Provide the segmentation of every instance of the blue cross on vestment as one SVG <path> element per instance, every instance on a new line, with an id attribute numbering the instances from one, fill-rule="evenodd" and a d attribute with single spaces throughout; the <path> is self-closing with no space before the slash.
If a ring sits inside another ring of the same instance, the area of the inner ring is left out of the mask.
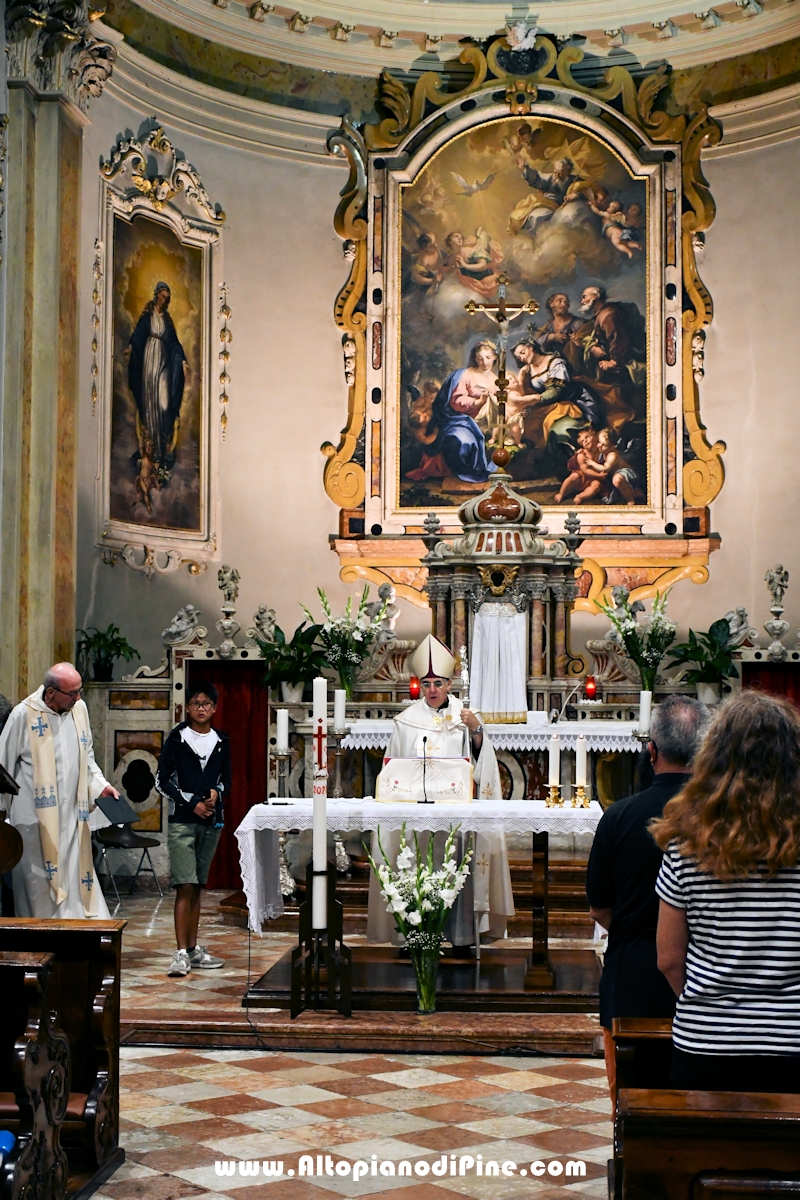
<path id="1" fill-rule="evenodd" d="M 93 879 L 88 870 L 86 876 L 82 878 L 81 882 L 91 891 L 93 884 Z"/>
<path id="2" fill-rule="evenodd" d="M 89 740 L 85 731 L 82 731 L 79 739 L 85 750 L 88 746 Z"/>
<path id="3" fill-rule="evenodd" d="M 54 874 L 57 873 L 57 868 L 48 859 L 45 864 L 45 869 L 48 875 L 48 879 L 51 880 Z"/>
<path id="4" fill-rule="evenodd" d="M 50 727 L 43 719 L 40 714 L 36 722 L 31 726 L 31 730 L 38 733 L 39 738 L 44 737 L 44 731 Z"/>

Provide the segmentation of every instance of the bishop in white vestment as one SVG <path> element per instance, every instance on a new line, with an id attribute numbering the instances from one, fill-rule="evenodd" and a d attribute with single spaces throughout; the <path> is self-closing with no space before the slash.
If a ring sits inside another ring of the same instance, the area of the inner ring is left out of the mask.
<path id="1" fill-rule="evenodd" d="M 80 699 L 81 677 L 71 664 L 58 664 L 45 675 L 45 685 L 14 707 L 0 736 L 0 761 L 19 786 L 19 795 L 0 797 L 10 812 L 10 823 L 21 833 L 24 854 L 12 873 L 16 917 L 75 919 L 110 917 L 93 867 L 90 829 L 110 824 L 93 804 L 101 795 L 119 796 L 95 763 L 88 714 L 84 701 Z"/>
<path id="2" fill-rule="evenodd" d="M 413 769 L 415 760 L 471 758 L 478 802 L 502 802 L 502 789 L 494 750 L 482 727 L 480 716 L 463 707 L 460 699 L 449 695 L 450 682 L 455 669 L 455 658 L 442 643 L 430 635 L 420 644 L 411 661 L 412 670 L 420 676 L 423 696 L 396 716 L 381 778 L 392 779 L 391 761 L 400 759 Z M 491 940 L 505 936 L 507 918 L 515 914 L 505 838 L 502 833 L 476 836 L 470 881 L 461 893 L 448 923 L 447 936 L 455 946 L 473 945 L 476 931 Z M 394 919 L 386 910 L 376 880 L 371 876 L 367 938 L 371 942 L 397 941 Z M 381 830 L 381 842 L 388 857 L 394 861 L 400 848 L 400 832 Z M 373 834 L 373 858 L 382 861 L 376 838 Z M 384 794 L 379 780 L 379 795 Z"/>

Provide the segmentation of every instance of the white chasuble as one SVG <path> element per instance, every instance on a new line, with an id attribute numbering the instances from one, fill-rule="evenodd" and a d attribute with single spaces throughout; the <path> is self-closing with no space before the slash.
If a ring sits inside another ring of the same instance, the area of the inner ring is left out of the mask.
<path id="1" fill-rule="evenodd" d="M 519 612 L 510 602 L 484 602 L 478 610 L 474 621 L 471 652 L 471 698 L 487 723 L 526 723 L 528 708 L 526 681 L 527 613 Z"/>
<path id="2" fill-rule="evenodd" d="M 474 851 L 470 877 L 454 906 L 444 934 L 455 945 L 474 945 L 476 917 L 479 933 L 490 939 L 505 936 L 507 918 L 515 914 L 505 838 L 502 833 L 474 836 Z M 385 759 L 421 760 L 424 746 L 427 757 L 446 759 L 469 757 L 466 728 L 460 721 L 461 701 L 451 695 L 445 708 L 433 711 L 424 699 L 417 700 L 396 716 Z M 502 802 L 502 789 L 494 750 L 484 731 L 480 753 L 472 762 L 478 801 Z M 393 916 L 387 913 L 375 878 L 371 873 L 369 900 L 367 940 L 373 942 L 399 942 Z M 393 866 L 400 849 L 400 831 L 381 830 L 381 843 Z M 436 858 L 440 862 L 446 837 L 438 833 L 435 837 Z M 376 862 L 383 861 L 373 833 L 372 852 Z M 456 842 L 457 856 L 460 860 L 460 835 L 470 831 L 462 828 Z M 427 834 L 419 839 L 423 848 L 427 843 Z"/>
<path id="3" fill-rule="evenodd" d="M 19 832 L 23 841 L 23 857 L 12 872 L 15 912 L 18 917 L 71 919 L 108 918 L 109 913 L 94 870 L 91 851 L 91 829 L 110 824 L 99 810 L 89 811 L 107 784 L 94 759 L 88 714 L 84 702 L 79 699 L 71 712 L 56 714 L 42 701 L 42 687 L 14 708 L 0 736 L 0 761 L 21 788 L 17 796 L 0 798 L 10 812 L 10 822 Z"/>

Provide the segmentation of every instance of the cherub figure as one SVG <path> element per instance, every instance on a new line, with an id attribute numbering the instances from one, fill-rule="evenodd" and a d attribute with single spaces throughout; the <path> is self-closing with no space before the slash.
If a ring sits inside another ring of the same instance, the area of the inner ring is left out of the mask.
<path id="1" fill-rule="evenodd" d="M 782 608 L 785 591 L 788 587 L 789 579 L 789 573 L 784 568 L 782 564 L 777 564 L 774 569 L 767 571 L 764 578 L 772 597 L 772 607 L 777 608 Z"/>
<path id="2" fill-rule="evenodd" d="M 145 436 L 143 442 L 143 447 L 139 464 L 139 473 L 136 478 L 134 486 L 137 494 L 130 507 L 142 502 L 151 515 L 153 511 L 151 496 L 151 490 L 160 491 L 162 486 L 157 464 L 154 458 L 154 444 L 151 437 Z"/>
<path id="3" fill-rule="evenodd" d="M 223 564 L 218 573 L 218 586 L 223 594 L 224 603 L 231 604 L 235 603 L 239 592 L 240 573 L 229 565 Z"/>
<path id="4" fill-rule="evenodd" d="M 620 202 L 616 200 L 611 200 L 605 209 L 599 208 L 593 200 L 588 203 L 590 207 L 602 220 L 602 232 L 619 252 L 625 254 L 629 259 L 633 259 L 633 249 L 642 251 L 642 245 L 634 239 L 638 234 L 636 228 L 628 226 L 628 220 Z"/>
<path id="5" fill-rule="evenodd" d="M 637 501 L 637 486 L 639 482 L 638 472 L 619 450 L 617 434 L 609 427 L 601 430 L 597 436 L 600 461 L 590 460 L 584 468 L 591 477 L 610 481 L 612 486 L 621 494 L 627 505 L 634 505 Z"/>
<path id="6" fill-rule="evenodd" d="M 579 431 L 577 435 L 578 448 L 576 452 L 568 461 L 567 466 L 570 473 L 564 481 L 554 497 L 554 503 L 561 503 L 575 491 L 575 504 L 600 497 L 609 491 L 607 482 L 592 471 L 594 460 L 600 453 L 598 434 L 593 428 L 587 428 Z"/>
<path id="7" fill-rule="evenodd" d="M 434 235 L 427 233 L 422 233 L 417 240 L 417 248 L 410 274 L 411 281 L 421 287 L 425 288 L 429 294 L 435 293 L 443 277 L 444 267 L 442 256 Z"/>

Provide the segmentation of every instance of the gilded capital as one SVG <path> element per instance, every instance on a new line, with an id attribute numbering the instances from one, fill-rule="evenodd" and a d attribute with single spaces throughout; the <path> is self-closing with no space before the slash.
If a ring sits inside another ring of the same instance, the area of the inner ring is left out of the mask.
<path id="1" fill-rule="evenodd" d="M 94 34 L 93 22 L 103 15 L 103 8 L 92 0 L 12 0 L 5 8 L 5 22 L 9 81 L 25 80 L 42 92 L 60 92 L 84 111 L 91 100 L 99 97 L 112 72 L 117 53 L 115 47 Z"/>

